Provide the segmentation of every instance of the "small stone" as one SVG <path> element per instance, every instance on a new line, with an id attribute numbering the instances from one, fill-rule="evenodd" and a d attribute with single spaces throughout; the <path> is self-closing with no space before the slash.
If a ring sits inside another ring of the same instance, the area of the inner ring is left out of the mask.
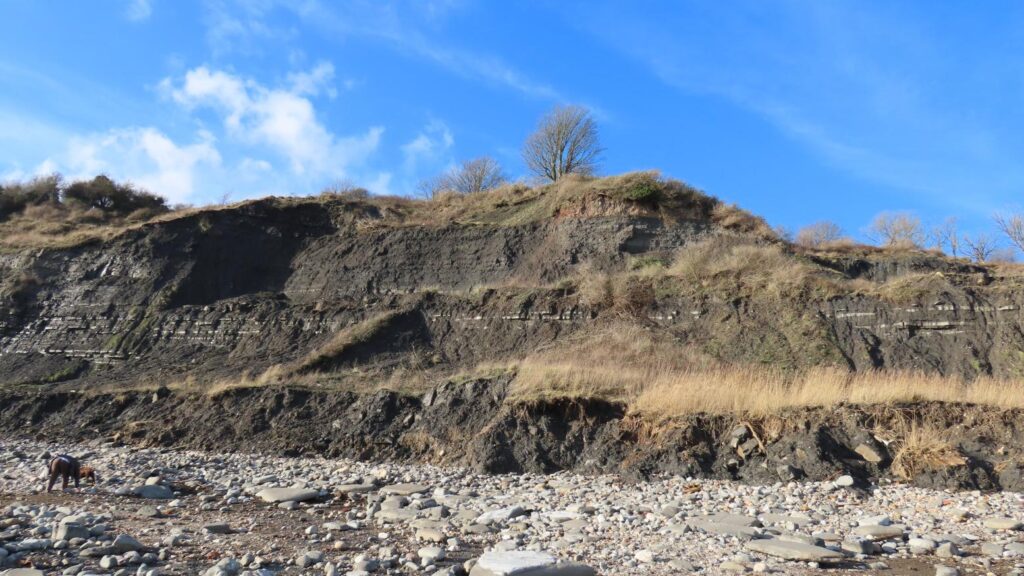
<path id="1" fill-rule="evenodd" d="M 208 524 L 203 527 L 203 531 L 210 534 L 229 534 L 233 532 L 230 526 L 226 523 L 216 523 L 214 524 Z"/>
<path id="2" fill-rule="evenodd" d="M 649 550 L 645 549 L 636 552 L 634 556 L 638 561 L 645 563 L 653 563 L 655 560 L 655 556 L 653 552 Z"/>
<path id="3" fill-rule="evenodd" d="M 91 536 L 89 530 L 81 524 L 74 522 L 60 524 L 54 532 L 54 538 L 58 540 L 69 540 L 76 538 L 88 539 Z"/>
<path id="4" fill-rule="evenodd" d="M 123 553 L 131 551 L 136 551 L 142 549 L 143 545 L 136 539 L 126 534 L 121 534 L 116 537 L 112 545 L 117 553 Z"/>
<path id="5" fill-rule="evenodd" d="M 980 550 L 983 555 L 997 558 L 1002 556 L 1005 548 L 1004 544 L 1000 543 L 987 542 L 980 545 Z"/>
<path id="6" fill-rule="evenodd" d="M 447 539 L 443 532 L 439 530 L 431 528 L 422 528 L 416 531 L 416 539 L 420 541 L 439 543 L 444 543 Z"/>
<path id="7" fill-rule="evenodd" d="M 159 509 L 154 506 L 141 506 L 137 512 L 138 516 L 146 518 L 158 518 L 162 516 Z"/>
<path id="8" fill-rule="evenodd" d="M 870 463 L 880 463 L 884 459 L 875 448 L 867 444 L 860 444 L 853 450 L 866 461 Z"/>
<path id="9" fill-rule="evenodd" d="M 1002 518 L 988 518 L 983 521 L 984 526 L 990 529 L 1002 531 L 1002 530 L 1011 531 L 1021 529 L 1022 525 L 1020 521 L 1010 518 L 1000 517 Z"/>
<path id="10" fill-rule="evenodd" d="M 843 475 L 836 479 L 833 483 L 835 486 L 842 487 L 851 487 L 855 485 L 856 481 L 852 476 L 848 475 Z"/>
<path id="11" fill-rule="evenodd" d="M 420 548 L 416 554 L 422 559 L 434 562 L 445 558 L 446 554 L 444 548 L 434 546 Z"/>
<path id="12" fill-rule="evenodd" d="M 937 548 L 937 543 L 932 540 L 924 538 L 912 538 L 908 540 L 907 544 L 910 550 L 914 554 L 925 554 L 931 552 Z"/>
<path id="13" fill-rule="evenodd" d="M 324 556 L 323 552 L 312 550 L 301 553 L 296 559 L 296 565 L 305 568 L 319 563 L 323 561 Z"/>

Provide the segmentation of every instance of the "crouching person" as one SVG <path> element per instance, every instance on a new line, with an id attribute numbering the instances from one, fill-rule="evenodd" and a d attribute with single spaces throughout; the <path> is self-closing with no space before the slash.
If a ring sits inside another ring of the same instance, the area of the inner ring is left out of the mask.
<path id="1" fill-rule="evenodd" d="M 51 492 L 54 484 L 59 475 L 62 479 L 62 487 L 65 491 L 68 488 L 69 480 L 73 478 L 75 487 L 78 488 L 80 483 L 80 479 L 84 477 L 91 480 L 95 485 L 96 481 L 96 475 L 94 469 L 88 466 L 82 466 L 76 458 L 68 455 L 59 455 L 51 460 L 49 464 L 49 477 L 48 481 L 47 492 Z"/>

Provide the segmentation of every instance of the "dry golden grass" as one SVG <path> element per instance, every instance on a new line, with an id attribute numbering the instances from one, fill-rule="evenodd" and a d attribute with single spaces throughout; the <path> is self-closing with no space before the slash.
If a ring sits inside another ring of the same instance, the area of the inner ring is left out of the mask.
<path id="1" fill-rule="evenodd" d="M 741 209 L 737 205 L 720 203 L 714 207 L 711 217 L 712 221 L 727 230 L 734 232 L 753 236 L 765 240 L 778 240 L 779 236 L 773 228 L 763 218 Z"/>
<path id="2" fill-rule="evenodd" d="M 948 432 L 930 425 L 910 422 L 895 441 L 895 451 L 891 467 L 893 474 L 905 480 L 911 480 L 923 472 L 941 471 L 953 467 L 966 465 L 966 459 L 957 447 L 950 441 Z"/>
<path id="3" fill-rule="evenodd" d="M 342 355 L 354 346 L 367 342 L 375 336 L 395 318 L 403 312 L 399 311 L 389 311 L 374 316 L 352 326 L 347 327 L 339 331 L 320 347 L 312 351 L 294 367 L 294 371 L 300 374 L 320 370 Z"/>
<path id="4" fill-rule="evenodd" d="M 706 369 L 715 364 L 712 359 L 672 341 L 656 338 L 646 328 L 634 323 L 616 322 L 589 334 L 573 337 L 560 345 L 531 355 L 516 364 L 516 376 L 511 392 L 514 398 L 525 401 L 533 401 L 563 398 L 598 398 L 621 402 L 631 402 L 645 383 L 661 374 L 677 372 L 688 369 Z"/>
<path id="5" fill-rule="evenodd" d="M 665 275 L 678 279 L 682 293 L 709 292 L 724 297 L 753 296 L 761 300 L 768 298 L 776 300 L 797 299 L 809 296 L 824 298 L 857 291 L 861 286 L 843 277 L 837 272 L 812 263 L 787 251 L 782 244 L 758 242 L 746 237 L 725 234 L 710 236 L 698 242 L 685 246 L 679 250 L 673 263 L 664 270 Z"/>
<path id="6" fill-rule="evenodd" d="M 610 274 L 585 265 L 579 270 L 574 281 L 581 301 L 588 306 L 626 315 L 637 315 L 656 300 L 654 285 L 655 277 L 662 275 L 660 269 L 656 274 L 652 267 L 628 273 Z"/>
<path id="7" fill-rule="evenodd" d="M 1004 408 L 1024 408 L 1024 383 L 1014 380 L 1001 380 L 983 377 L 968 383 L 954 378 L 910 372 L 892 371 L 879 371 L 852 373 L 840 368 L 818 368 L 789 375 L 764 367 L 721 368 L 708 372 L 686 372 L 679 374 L 662 374 L 652 383 L 646 385 L 630 404 L 632 411 L 658 419 L 694 413 L 769 415 L 791 408 L 836 406 L 841 404 L 862 405 L 884 405 L 928 401 L 975 404 Z"/>
<path id="8" fill-rule="evenodd" d="M 741 415 L 765 417 L 793 408 L 849 405 L 884 405 L 928 401 L 975 404 L 1007 409 L 1024 407 L 1024 381 L 982 377 L 970 382 L 942 376 L 911 372 L 883 371 L 852 373 L 840 367 L 822 367 L 796 372 L 787 372 L 763 366 L 729 366 L 673 341 L 655 338 L 651 333 L 636 325 L 615 324 L 588 336 L 574 339 L 565 345 L 528 356 L 518 363 L 512 389 L 513 399 L 526 402 L 560 399 L 602 399 L 626 404 L 631 412 L 647 419 L 658 421 L 696 413 Z"/>
<path id="9" fill-rule="evenodd" d="M 490 191 L 471 194 L 440 194 L 430 200 L 368 195 L 362 189 L 344 188 L 330 189 L 312 197 L 273 197 L 195 208 L 183 208 L 165 214 L 138 213 L 116 218 L 88 211 L 60 210 L 43 213 L 44 207 L 32 207 L 0 223 L 0 248 L 14 249 L 28 247 L 66 247 L 93 241 L 104 241 L 145 224 L 201 216 L 205 213 L 241 208 L 254 203 L 266 203 L 279 207 L 316 202 L 340 209 L 336 214 L 351 212 L 358 227 L 415 225 L 442 226 L 458 223 L 487 223 L 501 225 L 518 225 L 562 217 L 600 217 L 616 215 L 647 215 L 673 220 L 684 219 L 708 220 L 716 213 L 724 225 L 737 230 L 760 229 L 759 219 L 734 207 L 715 213 L 719 201 L 681 182 L 662 178 L 657 172 L 634 172 L 621 175 L 600 178 L 571 175 L 550 184 L 531 186 L 521 183 L 511 183 Z"/>
<path id="10" fill-rule="evenodd" d="M 943 273 L 933 272 L 926 273 L 910 273 L 892 279 L 878 285 L 871 293 L 881 299 L 892 303 L 904 305 L 918 302 L 926 296 L 932 296 L 959 291 Z"/>

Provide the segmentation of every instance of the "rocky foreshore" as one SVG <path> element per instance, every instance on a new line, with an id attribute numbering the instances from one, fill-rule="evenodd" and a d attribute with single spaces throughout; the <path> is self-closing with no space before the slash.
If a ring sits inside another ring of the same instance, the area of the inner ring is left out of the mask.
<path id="1" fill-rule="evenodd" d="M 1010 492 L 958 492 L 894 485 L 864 486 L 848 477 L 813 483 L 792 482 L 761 486 L 674 477 L 633 484 L 615 476 L 547 475 L 477 475 L 461 469 L 356 462 L 351 460 L 153 450 L 107 445 L 57 445 L 22 440 L 0 442 L 0 570 L 0 574 L 136 575 L 395 574 L 566 576 L 644 574 L 834 573 L 877 574 L 1024 574 L 1024 495 Z M 47 458 L 69 452 L 97 469 L 100 483 L 77 490 L 44 492 Z"/>

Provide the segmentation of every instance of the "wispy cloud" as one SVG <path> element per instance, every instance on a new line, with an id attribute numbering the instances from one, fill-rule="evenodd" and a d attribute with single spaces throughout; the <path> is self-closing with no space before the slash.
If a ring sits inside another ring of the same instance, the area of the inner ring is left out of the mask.
<path id="1" fill-rule="evenodd" d="M 257 0 L 251 1 L 229 0 L 204 0 L 204 11 L 203 20 L 206 30 L 206 41 L 215 57 L 233 53 L 259 53 L 269 41 L 292 38 L 296 35 L 294 31 L 271 22 L 270 14 L 275 7 L 277 0 Z"/>
<path id="2" fill-rule="evenodd" d="M 410 141 L 401 147 L 405 160 L 406 171 L 414 172 L 424 163 L 436 164 L 445 160 L 454 144 L 454 137 L 450 129 L 445 123 L 438 120 L 432 120 Z"/>
<path id="3" fill-rule="evenodd" d="M 646 65 L 663 83 L 689 93 L 719 97 L 760 115 L 784 134 L 808 147 L 829 163 L 864 180 L 925 196 L 950 208 L 990 213 L 999 189 L 1005 193 L 1024 184 L 1024 174 L 1015 158 L 1004 155 L 999 127 L 950 106 L 936 96 L 936 86 L 951 82 L 957 71 L 948 66 L 929 31 L 912 18 L 893 10 L 863 10 L 859 4 L 802 2 L 772 4 L 704 5 L 682 17 L 599 9 L 584 26 L 594 34 Z"/>
<path id="4" fill-rule="evenodd" d="M 125 15 L 129 20 L 138 22 L 146 20 L 151 16 L 153 8 L 153 0 L 129 0 L 126 8 Z"/>
<path id="5" fill-rule="evenodd" d="M 430 61 L 454 74 L 514 90 L 530 98 L 557 101 L 567 100 L 557 89 L 545 82 L 537 80 L 497 56 L 458 48 L 433 38 L 428 29 L 439 27 L 450 13 L 459 9 L 462 2 L 448 0 L 417 3 L 353 0 L 325 3 L 318 0 L 307 0 L 296 3 L 269 0 L 253 3 L 224 0 L 207 0 L 207 38 L 216 51 L 245 50 L 262 39 L 286 37 L 290 33 L 287 29 L 270 24 L 270 16 L 275 8 L 292 12 L 308 27 L 322 31 L 325 37 L 333 39 L 357 36 L 380 39 L 395 49 Z"/>

